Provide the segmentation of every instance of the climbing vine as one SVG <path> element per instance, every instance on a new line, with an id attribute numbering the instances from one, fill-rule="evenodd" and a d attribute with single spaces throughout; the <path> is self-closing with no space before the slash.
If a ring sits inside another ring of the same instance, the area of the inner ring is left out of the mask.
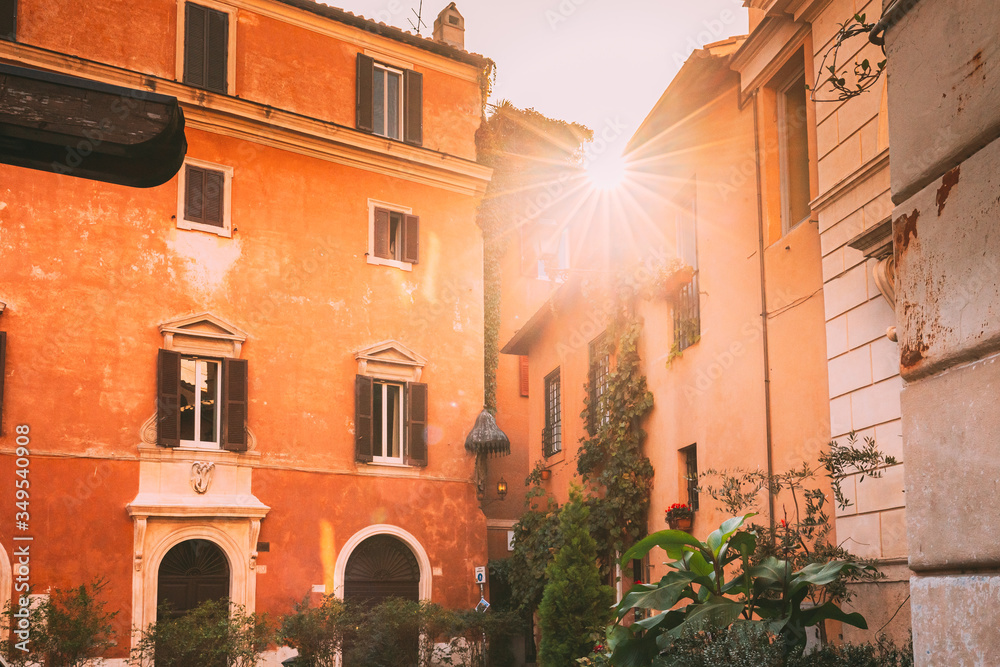
<path id="1" fill-rule="evenodd" d="M 587 426 L 587 435 L 581 439 L 577 457 L 577 471 L 584 485 L 585 501 L 590 510 L 589 531 L 599 546 L 599 558 L 602 577 L 607 581 L 617 556 L 646 535 L 653 471 L 652 465 L 642 450 L 646 435 L 640 424 L 653 407 L 653 397 L 641 372 L 638 345 L 643 323 L 634 315 L 634 301 L 640 295 L 637 287 L 620 279 L 617 286 L 612 315 L 602 348 L 595 356 L 610 355 L 614 360 L 599 398 L 588 385 L 581 418 Z M 543 463 L 539 462 L 528 477 L 527 509 L 515 527 L 515 543 L 511 569 L 512 596 L 523 611 L 529 611 L 537 607 L 543 591 L 545 567 L 562 544 L 563 536 L 559 533 L 557 503 L 541 486 Z"/>

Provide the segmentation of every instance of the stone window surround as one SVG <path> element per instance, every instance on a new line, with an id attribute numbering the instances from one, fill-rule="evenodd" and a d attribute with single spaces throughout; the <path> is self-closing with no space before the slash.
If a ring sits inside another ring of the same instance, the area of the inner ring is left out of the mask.
<path id="1" fill-rule="evenodd" d="M 406 271 L 413 271 L 413 263 L 375 256 L 375 209 L 379 208 L 406 215 L 413 215 L 413 208 L 370 198 L 367 201 L 368 209 L 368 249 L 366 253 L 366 260 L 368 264 L 394 267 Z"/>
<path id="2" fill-rule="evenodd" d="M 178 229 L 204 232 L 226 238 L 231 238 L 233 230 L 232 219 L 232 182 L 235 171 L 232 167 L 193 158 L 187 157 L 178 173 L 178 207 L 176 217 L 176 224 Z M 188 166 L 198 167 L 223 173 L 223 225 L 220 227 L 199 222 L 189 221 L 185 218 L 186 183 L 187 171 Z"/>
<path id="3" fill-rule="evenodd" d="M 236 96 L 236 47 L 238 15 L 238 10 L 235 6 L 214 0 L 197 0 L 192 3 L 228 14 L 227 65 L 227 95 Z M 178 0 L 177 7 L 177 23 L 175 53 L 175 73 L 176 81 L 183 83 L 184 79 L 184 60 L 186 31 L 185 10 L 188 0 Z M 219 94 L 211 91 L 201 91 L 208 95 Z M 178 221 L 182 220 L 179 215 Z"/>
<path id="4" fill-rule="evenodd" d="M 339 599 L 343 599 L 344 593 L 344 583 L 347 563 L 352 553 L 365 539 L 378 535 L 390 535 L 399 539 L 412 551 L 418 562 L 420 574 L 420 578 L 418 590 L 420 601 L 431 601 L 433 573 L 428 555 L 418 539 L 403 528 L 389 524 L 374 524 L 362 529 L 354 534 L 338 552 L 334 571 L 333 592 Z"/>
<path id="5" fill-rule="evenodd" d="M 156 445 L 156 412 L 141 428 L 139 489 L 135 498 L 126 507 L 134 526 L 132 597 L 132 627 L 143 628 L 155 620 L 159 565 L 168 550 L 180 542 L 190 539 L 209 539 L 223 550 L 230 564 L 230 599 L 250 611 L 255 609 L 257 542 L 261 521 L 271 509 L 251 494 L 253 463 L 261 455 L 254 450 L 256 440 L 248 429 L 248 451 L 243 453 L 185 447 L 165 448 Z M 162 323 L 159 327 L 165 349 L 193 355 L 221 358 L 239 358 L 248 334 L 209 312 L 203 312 Z M 213 471 L 200 491 L 194 483 L 193 467 L 210 464 Z M 133 647 L 139 639 L 133 634 Z"/>

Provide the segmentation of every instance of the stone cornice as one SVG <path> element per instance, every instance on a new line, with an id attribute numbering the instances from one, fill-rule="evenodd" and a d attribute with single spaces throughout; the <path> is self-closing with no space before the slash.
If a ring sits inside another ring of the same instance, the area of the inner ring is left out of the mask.
<path id="1" fill-rule="evenodd" d="M 811 202 L 811 206 L 814 211 L 822 210 L 843 196 L 861 182 L 881 170 L 889 167 L 890 156 L 888 147 L 874 157 Z"/>
<path id="2" fill-rule="evenodd" d="M 733 57 L 731 67 L 740 74 L 740 88 L 743 95 L 764 85 L 774 77 L 796 50 L 800 48 L 811 32 L 811 25 L 807 23 L 795 23 L 789 16 L 774 17 L 768 16 L 747 39 Z"/>
<path id="3" fill-rule="evenodd" d="M 198 90 L 177 82 L 54 52 L 36 47 L 0 40 L 0 57 L 25 65 L 130 88 L 147 89 L 175 97 L 181 102 L 188 127 L 233 137 L 273 147 L 472 196 L 482 196 L 492 175 L 491 169 L 470 160 L 364 133 L 348 127 L 234 97 Z"/>

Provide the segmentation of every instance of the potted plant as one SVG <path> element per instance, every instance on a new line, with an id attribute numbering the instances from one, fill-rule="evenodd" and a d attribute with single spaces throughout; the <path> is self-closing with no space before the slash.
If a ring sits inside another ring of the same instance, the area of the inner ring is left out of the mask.
<path id="1" fill-rule="evenodd" d="M 654 279 L 655 286 L 659 294 L 668 299 L 673 299 L 683 287 L 690 283 L 694 275 L 694 269 L 679 259 L 672 259 L 659 269 Z"/>
<path id="2" fill-rule="evenodd" d="M 682 503 L 675 503 L 666 510 L 666 521 L 671 529 L 689 532 L 693 525 L 694 512 L 689 505 Z"/>

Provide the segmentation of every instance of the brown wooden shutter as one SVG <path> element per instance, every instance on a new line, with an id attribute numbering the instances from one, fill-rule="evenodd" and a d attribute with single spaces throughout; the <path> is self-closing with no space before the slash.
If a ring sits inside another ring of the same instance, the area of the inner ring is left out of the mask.
<path id="1" fill-rule="evenodd" d="M 228 23 L 229 17 L 227 13 L 220 11 L 207 9 L 206 67 L 204 88 L 221 93 L 227 93 L 228 47 Z"/>
<path id="2" fill-rule="evenodd" d="M 406 428 L 407 438 L 405 457 L 405 461 L 408 465 L 417 466 L 428 466 L 427 429 L 428 389 L 425 383 L 407 383 Z"/>
<path id="3" fill-rule="evenodd" d="M 416 264 L 419 260 L 419 216 L 407 215 L 404 218 L 403 251 L 402 261 Z"/>
<path id="4" fill-rule="evenodd" d="M 207 14 L 208 9 L 188 2 L 185 6 L 184 72 L 184 82 L 198 87 L 205 87 L 205 81 L 207 26 Z"/>
<path id="5" fill-rule="evenodd" d="M 357 81 L 356 90 L 357 94 L 356 107 L 356 125 L 357 129 L 368 132 L 374 132 L 373 85 L 374 59 L 359 52 L 357 58 Z"/>
<path id="6" fill-rule="evenodd" d="M 15 41 L 16 37 L 17 11 L 17 0 L 0 0 L 0 39 Z"/>
<path id="7" fill-rule="evenodd" d="M 404 79 L 404 111 L 405 115 L 404 132 L 404 142 L 416 145 L 422 145 L 422 74 L 411 70 L 405 70 Z"/>
<path id="8" fill-rule="evenodd" d="M 157 393 L 157 444 L 166 447 L 177 447 L 180 443 L 180 377 L 181 355 L 177 352 L 161 349 L 158 352 Z"/>
<path id="9" fill-rule="evenodd" d="M 389 252 L 389 243 L 390 213 L 387 209 L 376 208 L 374 212 L 374 253 L 376 257 L 391 259 Z"/>
<path id="10" fill-rule="evenodd" d="M 0 436 L 3 432 L 2 428 L 4 383 L 5 375 L 6 340 L 7 336 L 6 332 L 0 331 Z"/>
<path id="11" fill-rule="evenodd" d="M 204 201 L 204 223 L 222 227 L 224 224 L 224 190 L 225 176 L 223 172 L 212 170 L 205 170 Z"/>
<path id="12" fill-rule="evenodd" d="M 194 222 L 203 222 L 205 207 L 205 181 L 206 173 L 204 169 L 188 165 L 185 174 L 185 219 Z"/>
<path id="13" fill-rule="evenodd" d="M 519 370 L 520 392 L 520 396 L 525 397 L 529 396 L 529 356 L 523 355 L 519 357 Z"/>
<path id="14" fill-rule="evenodd" d="M 222 422 L 222 445 L 225 450 L 240 452 L 246 451 L 248 443 L 247 428 L 248 398 L 248 361 L 240 359 L 223 359 L 223 391 L 222 400 L 223 408 L 221 416 Z"/>
<path id="15" fill-rule="evenodd" d="M 371 377 L 357 375 L 355 386 L 355 405 L 356 411 L 355 424 L 356 446 L 356 461 L 363 462 L 371 462 L 373 457 L 373 382 Z"/>

